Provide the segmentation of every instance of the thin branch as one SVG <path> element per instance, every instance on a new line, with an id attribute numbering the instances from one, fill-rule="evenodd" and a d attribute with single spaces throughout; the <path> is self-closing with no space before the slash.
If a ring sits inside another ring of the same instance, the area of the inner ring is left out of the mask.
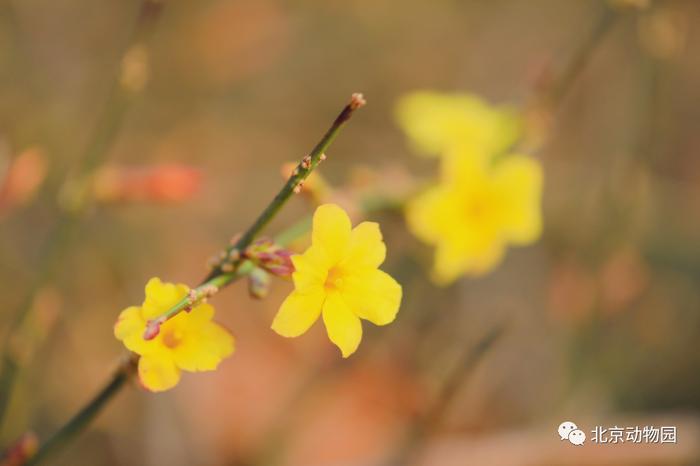
<path id="1" fill-rule="evenodd" d="M 25 323 L 29 315 L 37 293 L 48 281 L 55 266 L 70 241 L 73 231 L 85 210 L 85 199 L 78 205 L 71 209 L 63 208 L 59 211 L 56 225 L 43 246 L 40 256 L 40 262 L 35 268 L 32 281 L 11 322 L 2 347 L 0 374 L 0 425 L 5 415 L 10 399 L 12 388 L 20 367 L 20 361 L 9 340 Z M 119 64 L 103 113 L 92 133 L 84 153 L 74 174 L 74 180 L 81 186 L 86 186 L 87 181 L 108 151 L 121 127 L 133 96 L 135 92 L 122 86 L 120 82 L 121 64 Z M 164 4 L 155 0 L 144 0 L 140 7 L 139 14 L 134 24 L 125 50 L 129 51 L 131 47 L 144 41 L 151 35 L 156 21 Z"/>
<path id="2" fill-rule="evenodd" d="M 329 147 L 341 128 L 358 108 L 366 104 L 361 94 L 353 94 L 351 101 L 341 112 L 330 128 L 308 156 L 304 157 L 282 189 L 248 230 L 227 252 L 234 250 L 245 250 L 291 196 L 311 172 L 325 158 L 324 151 Z M 36 465 L 71 440 L 88 426 L 90 422 L 122 388 L 127 380 L 135 373 L 137 359 L 132 357 L 120 366 L 109 383 L 69 421 L 44 443 L 40 447 L 36 456 L 25 464 Z M 223 272 L 220 267 L 215 268 L 213 273 L 198 287 L 193 291 L 203 294 L 198 299 L 207 294 L 207 287 L 223 287 L 244 276 L 250 263 L 242 259 L 237 259 L 234 271 Z M 162 316 L 171 317 L 193 303 L 190 299 L 185 298 Z"/>
<path id="3" fill-rule="evenodd" d="M 137 359 L 132 356 L 127 356 L 119 365 L 112 376 L 111 380 L 77 413 L 58 431 L 45 442 L 41 445 L 36 454 L 29 459 L 25 464 L 28 466 L 33 466 L 41 464 L 44 460 L 71 441 L 74 437 L 84 430 L 87 425 L 93 420 L 102 409 L 121 389 L 135 372 Z"/>
<path id="4" fill-rule="evenodd" d="M 292 173 L 289 179 L 252 225 L 233 244 L 228 246 L 222 254 L 221 260 L 204 280 L 190 295 L 185 297 L 164 313 L 151 321 L 152 325 L 159 325 L 195 304 L 200 300 L 216 292 L 241 276 L 247 274 L 248 270 L 240 270 L 249 264 L 244 257 L 244 253 L 256 237 L 274 217 L 282 207 L 294 194 L 299 192 L 304 181 L 309 175 L 326 157 L 325 152 L 331 144 L 343 126 L 351 117 L 354 111 L 365 105 L 365 100 L 361 94 L 353 94 L 350 101 L 340 113 L 322 138 L 307 156 L 302 159 Z"/>
<path id="5" fill-rule="evenodd" d="M 603 5 L 603 9 L 599 14 L 597 21 L 587 36 L 572 55 L 570 59 L 558 75 L 558 78 L 549 86 L 549 91 L 545 93 L 544 99 L 549 107 L 555 107 L 559 106 L 561 102 L 569 93 L 577 79 L 588 64 L 604 39 L 620 15 L 609 7 Z"/>
<path id="6" fill-rule="evenodd" d="M 426 440 L 439 425 L 458 394 L 459 390 L 473 373 L 479 363 L 501 338 L 506 328 L 505 324 L 501 324 L 492 329 L 473 346 L 462 354 L 453 371 L 449 373 L 433 403 L 416 421 L 401 443 L 394 456 L 387 462 L 387 466 L 405 466 L 420 449 Z"/>

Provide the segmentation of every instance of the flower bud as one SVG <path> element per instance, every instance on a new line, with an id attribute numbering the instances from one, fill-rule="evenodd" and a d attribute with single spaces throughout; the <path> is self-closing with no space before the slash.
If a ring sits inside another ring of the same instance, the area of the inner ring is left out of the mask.
<path id="1" fill-rule="evenodd" d="M 269 289 L 270 278 L 268 273 L 264 270 L 260 268 L 255 268 L 248 276 L 248 289 L 250 296 L 256 299 L 262 299 L 267 296 Z"/>
<path id="2" fill-rule="evenodd" d="M 290 276 L 294 271 L 294 267 L 291 258 L 292 252 L 287 250 L 276 244 L 271 239 L 262 239 L 253 243 L 245 252 L 245 257 L 253 262 L 259 267 L 274 275 L 281 276 Z"/>
<path id="3" fill-rule="evenodd" d="M 165 318 L 161 317 L 156 319 L 150 320 L 147 323 L 146 328 L 143 335 L 143 339 L 148 341 L 154 339 L 160 332 L 161 325 L 165 322 Z"/>

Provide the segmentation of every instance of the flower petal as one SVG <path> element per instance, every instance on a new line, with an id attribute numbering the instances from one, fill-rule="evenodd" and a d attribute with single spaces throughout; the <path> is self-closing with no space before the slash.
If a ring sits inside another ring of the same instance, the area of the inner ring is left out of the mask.
<path id="1" fill-rule="evenodd" d="M 163 283 L 159 278 L 155 277 L 150 279 L 145 288 L 145 292 L 146 296 L 142 306 L 142 315 L 147 319 L 156 317 L 167 311 L 181 299 L 186 296 L 189 290 L 188 286 L 181 284 Z"/>
<path id="2" fill-rule="evenodd" d="M 396 118 L 399 125 L 410 138 L 418 152 L 427 155 L 436 155 L 442 151 L 454 141 L 453 132 L 460 129 L 460 113 L 454 104 L 454 101 L 444 94 L 428 91 L 417 91 L 400 98 L 396 108 Z"/>
<path id="3" fill-rule="evenodd" d="M 322 247 L 311 245 L 302 255 L 295 255 L 291 257 L 295 270 L 292 275 L 296 291 L 307 293 L 321 288 L 326 278 L 328 269 L 331 265 L 327 255 Z"/>
<path id="4" fill-rule="evenodd" d="M 503 194 L 502 220 L 505 238 L 517 244 L 525 244 L 533 242 L 540 236 L 542 228 L 541 209 L 542 183 L 543 177 L 541 167 L 536 161 L 529 157 L 512 155 L 504 159 L 497 165 L 494 183 L 497 190 Z"/>
<path id="5" fill-rule="evenodd" d="M 226 328 L 214 322 L 205 322 L 197 328 L 190 328 L 183 341 L 172 350 L 175 363 L 180 369 L 192 372 L 215 370 L 220 362 L 234 352 L 235 346 L 235 339 Z"/>
<path id="6" fill-rule="evenodd" d="M 350 238 L 351 224 L 350 219 L 343 209 L 334 204 L 325 204 L 318 207 L 315 212 L 313 217 L 312 244 L 315 247 L 322 247 L 328 257 L 332 263 L 337 263 L 345 256 L 348 246 Z"/>
<path id="7" fill-rule="evenodd" d="M 428 243 L 434 243 L 440 240 L 446 233 L 446 228 L 454 217 L 449 189 L 439 185 L 431 188 L 420 194 L 408 202 L 405 209 L 406 222 L 412 233 L 420 239 Z"/>
<path id="8" fill-rule="evenodd" d="M 318 290 L 310 293 L 302 293 L 295 290 L 284 300 L 278 312 L 273 321 L 271 328 L 280 335 L 286 337 L 296 337 L 306 332 L 318 318 L 321 313 L 322 308 L 325 297 L 325 293 L 319 288 Z"/>
<path id="9" fill-rule="evenodd" d="M 456 242 L 449 240 L 436 244 L 434 269 L 431 277 L 436 284 L 443 286 L 448 285 L 461 275 L 481 276 L 490 271 L 501 261 L 504 253 L 504 244 L 496 238 L 488 245 L 475 247 L 475 243 L 469 242 Z"/>
<path id="10" fill-rule="evenodd" d="M 404 96 L 398 103 L 396 110 L 396 118 L 399 125 L 410 138 L 418 152 L 427 155 L 449 155 L 454 148 L 466 150 L 480 156 L 485 156 L 502 151 L 516 141 L 520 134 L 522 123 L 518 113 L 507 107 L 491 106 L 475 95 L 465 94 L 450 94 L 428 91 L 418 91 Z"/>
<path id="11" fill-rule="evenodd" d="M 174 361 L 168 352 L 163 350 L 150 352 L 139 359 L 138 366 L 138 373 L 141 384 L 147 389 L 154 392 L 158 392 L 167 390 L 177 385 L 180 379 L 180 371 L 176 366 Z"/>
<path id="12" fill-rule="evenodd" d="M 330 293 L 327 297 L 323 307 L 322 316 L 329 338 L 341 351 L 343 358 L 347 358 L 357 350 L 362 337 L 362 328 L 360 319 L 354 314 L 343 300 L 339 293 Z"/>
<path id="13" fill-rule="evenodd" d="M 345 267 L 372 268 L 377 268 L 384 261 L 386 254 L 386 246 L 382 239 L 382 235 L 378 224 L 374 222 L 362 222 L 351 231 L 347 255 L 341 264 Z"/>
<path id="14" fill-rule="evenodd" d="M 389 274 L 377 269 L 367 271 L 346 277 L 342 291 L 343 299 L 354 313 L 360 318 L 368 320 L 376 325 L 385 325 L 391 323 L 395 318 L 399 310 L 402 294 L 402 287 Z"/>
<path id="15" fill-rule="evenodd" d="M 187 325 L 194 327 L 199 327 L 208 324 L 212 319 L 214 317 L 215 311 L 213 306 L 207 303 L 201 303 L 188 312 L 184 312 L 177 315 L 186 316 L 187 320 Z"/>
<path id="16" fill-rule="evenodd" d="M 147 347 L 147 342 L 142 338 L 146 327 L 146 323 L 142 316 L 140 307 L 132 306 L 121 312 L 114 327 L 114 334 L 117 339 L 123 342 L 127 349 L 139 354 L 143 354 Z"/>

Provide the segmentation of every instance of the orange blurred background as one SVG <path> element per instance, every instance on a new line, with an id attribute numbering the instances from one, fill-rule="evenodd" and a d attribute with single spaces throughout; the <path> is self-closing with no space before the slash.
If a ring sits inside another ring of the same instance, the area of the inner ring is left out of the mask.
<path id="1" fill-rule="evenodd" d="M 320 173 L 337 188 L 369 179 L 388 189 L 399 189 L 404 177 L 426 178 L 435 172 L 434 163 L 414 157 L 392 117 L 398 97 L 414 89 L 475 92 L 491 102 L 528 106 L 547 77 L 565 69 L 608 8 L 616 16 L 610 30 L 593 51 L 553 113 L 546 145 L 536 154 L 545 172 L 544 235 L 535 246 L 510 250 L 504 263 L 490 275 L 438 289 L 428 279 L 432 251 L 409 235 L 399 211 L 378 212 L 369 218 L 381 222 L 389 252 L 385 268 L 403 284 L 404 298 L 397 322 L 383 329 L 365 325 L 365 339 L 354 357 L 343 361 L 318 324 L 304 337 L 286 341 L 269 330 L 270 321 L 292 285 L 277 279 L 265 301 L 250 300 L 242 282 L 213 298 L 219 318 L 237 337 L 237 352 L 214 373 L 187 375 L 176 389 L 156 396 L 133 386 L 121 393 L 55 464 L 144 465 L 381 465 L 409 450 L 411 460 L 423 465 L 692 464 L 700 463 L 700 162 L 700 59 L 700 3 L 690 0 L 650 0 L 647 8 L 612 10 L 611 1 L 389 1 L 167 0 L 150 36 L 122 60 L 139 7 L 135 0 L 13 0 L 0 4 L 0 231 L 0 313 L 5 333 L 38 272 L 44 243 L 52 241 L 60 209 L 69 209 L 76 194 L 68 186 L 100 120 L 114 111 L 108 99 L 115 78 L 130 91 L 112 139 L 100 155 L 97 198 L 81 216 L 32 304 L 32 317 L 20 337 L 31 342 L 0 435 L 4 446 L 30 428 L 43 438 L 56 429 L 102 386 L 123 351 L 111 332 L 119 310 L 142 299 L 144 283 L 153 276 L 194 285 L 207 273 L 206 260 L 253 220 L 281 186 L 280 166 L 307 154 L 353 91 L 362 91 L 369 102 L 336 140 Z M 677 445 L 563 445 L 555 430 L 564 419 L 586 426 L 677 425 Z M 269 227 L 275 234 L 312 211 L 310 202 L 295 197 Z M 473 364 L 458 368 L 464 354 L 501 324 L 505 333 Z M 442 400 L 449 403 L 436 423 L 426 427 L 424 414 Z M 464 376 L 451 396 L 444 387 L 456 374 Z"/>

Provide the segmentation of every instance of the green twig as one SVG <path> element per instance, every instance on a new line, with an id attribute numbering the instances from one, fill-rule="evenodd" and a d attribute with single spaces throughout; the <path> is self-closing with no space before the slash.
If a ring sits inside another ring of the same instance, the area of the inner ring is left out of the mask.
<path id="1" fill-rule="evenodd" d="M 326 157 L 322 154 L 328 148 L 340 129 L 356 109 L 360 108 L 365 102 L 360 94 L 354 94 L 350 102 L 341 112 L 325 135 L 308 156 L 304 158 L 280 192 L 241 238 L 231 247 L 227 249 L 228 254 L 234 249 L 245 250 L 291 196 L 310 173 Z M 25 464 L 36 465 L 70 441 L 88 426 L 90 422 L 122 388 L 134 372 L 137 359 L 132 357 L 118 369 L 110 382 L 83 408 L 40 447 L 36 456 Z M 235 264 L 235 271 L 223 272 L 220 267 L 216 267 L 203 283 L 194 290 L 200 298 L 208 293 L 207 287 L 221 288 L 242 277 L 252 269 L 251 263 L 241 258 Z M 194 303 L 189 299 L 185 298 L 160 317 L 170 318 Z M 287 237 L 291 240 L 294 235 L 300 234 L 299 228 L 295 227 L 295 231 Z"/>
<path id="2" fill-rule="evenodd" d="M 41 445 L 36 454 L 29 459 L 25 464 L 28 466 L 35 466 L 43 463 L 49 456 L 57 451 L 68 443 L 86 427 L 97 415 L 110 399 L 111 400 L 127 382 L 136 369 L 136 358 L 129 356 L 118 366 L 111 379 L 96 395 L 96 396 L 68 421 L 64 426 L 45 442 Z"/>
<path id="3" fill-rule="evenodd" d="M 362 94 L 353 94 L 350 101 L 343 109 L 322 138 L 307 156 L 303 157 L 283 187 L 250 227 L 233 244 L 228 246 L 222 254 L 222 259 L 198 287 L 194 291 L 193 295 L 184 298 L 163 314 L 151 321 L 159 325 L 196 303 L 196 301 L 226 286 L 239 277 L 246 274 L 249 270 L 241 271 L 242 266 L 248 267 L 249 262 L 245 260 L 244 253 L 256 237 L 274 217 L 282 207 L 294 194 L 299 192 L 304 181 L 309 175 L 326 157 L 325 152 L 331 144 L 341 129 L 356 110 L 365 104 Z M 298 234 L 298 225 L 293 234 Z"/>
<path id="4" fill-rule="evenodd" d="M 286 183 L 249 229 L 232 245 L 228 247 L 226 251 L 229 255 L 236 252 L 240 254 L 251 244 L 254 239 L 272 219 L 293 194 L 299 191 L 303 182 L 325 157 L 325 152 L 346 122 L 350 119 L 354 111 L 363 106 L 365 102 L 362 94 L 353 94 L 350 102 L 344 108 L 322 138 L 309 154 L 302 159 Z M 217 265 L 206 279 L 208 280 L 222 273 L 221 267 Z"/>

